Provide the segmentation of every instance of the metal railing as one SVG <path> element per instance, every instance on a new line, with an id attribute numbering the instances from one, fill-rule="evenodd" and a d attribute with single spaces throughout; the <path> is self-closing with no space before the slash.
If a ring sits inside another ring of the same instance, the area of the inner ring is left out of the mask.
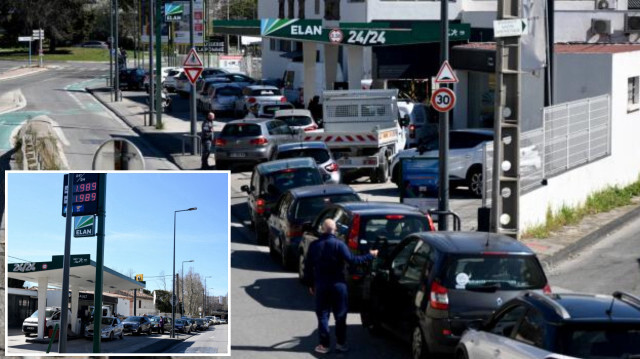
<path id="1" fill-rule="evenodd" d="M 197 139 L 196 143 L 197 143 L 196 147 L 196 151 L 197 155 L 201 155 L 202 153 L 202 146 L 200 138 L 200 136 L 198 135 L 183 134 L 181 138 L 182 142 L 182 155 L 184 156 L 186 152 L 186 147 L 185 142 L 191 139 L 191 138 L 195 138 Z"/>

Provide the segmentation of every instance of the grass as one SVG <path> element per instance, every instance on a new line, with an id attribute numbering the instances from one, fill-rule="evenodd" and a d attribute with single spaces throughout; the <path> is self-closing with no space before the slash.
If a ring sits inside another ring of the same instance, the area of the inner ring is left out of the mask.
<path id="1" fill-rule="evenodd" d="M 84 48 L 78 47 L 65 47 L 63 48 L 59 48 L 54 52 L 52 53 L 45 49 L 44 52 L 44 61 L 102 61 L 109 62 L 109 50 L 107 49 Z M 28 61 L 28 48 L 11 48 L 9 49 L 0 49 L 0 60 Z M 32 61 L 37 60 L 37 51 L 32 54 Z"/>
<path id="2" fill-rule="evenodd" d="M 564 226 L 577 224 L 588 215 L 607 212 L 616 208 L 631 204 L 634 197 L 640 196 L 640 176 L 637 181 L 625 187 L 621 188 L 617 186 L 609 187 L 600 191 L 595 192 L 588 196 L 584 204 L 574 207 L 563 206 L 554 214 L 550 208 L 547 210 L 545 223 L 528 229 L 523 235 L 524 238 L 547 238 L 551 232 L 556 231 Z"/>

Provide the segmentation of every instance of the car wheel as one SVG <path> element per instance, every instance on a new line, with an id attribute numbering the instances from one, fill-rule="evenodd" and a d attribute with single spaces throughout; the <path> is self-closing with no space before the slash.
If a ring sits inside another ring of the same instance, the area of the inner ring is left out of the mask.
<path id="1" fill-rule="evenodd" d="M 142 332 L 140 328 L 138 328 L 136 332 L 136 335 L 141 335 Z"/>
<path id="2" fill-rule="evenodd" d="M 119 335 L 119 338 L 122 339 L 124 338 L 123 333 L 123 331 L 121 331 Z"/>
<path id="3" fill-rule="evenodd" d="M 304 277 L 305 263 L 305 259 L 303 251 L 299 251 L 298 262 L 298 273 L 299 281 L 302 283 L 304 283 Z"/>
<path id="4" fill-rule="evenodd" d="M 277 254 L 274 243 L 273 236 L 269 235 L 268 237 L 269 252 L 270 256 L 275 260 L 277 258 Z"/>
<path id="5" fill-rule="evenodd" d="M 472 166 L 467 175 L 467 183 L 470 193 L 475 197 L 482 197 L 483 191 L 482 185 L 483 187 L 482 169 L 480 165 Z"/>
<path id="6" fill-rule="evenodd" d="M 294 260 L 287 249 L 287 246 L 285 241 L 281 239 L 281 263 L 284 269 L 288 270 L 289 271 L 293 271 L 296 269 Z"/>
<path id="7" fill-rule="evenodd" d="M 428 348 L 423 336 L 422 331 L 419 325 L 416 325 L 413 331 L 411 343 L 412 347 L 412 359 L 428 359 Z"/>
<path id="8" fill-rule="evenodd" d="M 109 340 L 112 341 L 114 340 L 114 335 L 113 331 L 111 331 L 109 336 Z"/>
<path id="9" fill-rule="evenodd" d="M 389 170 L 388 166 L 389 164 L 387 160 L 386 156 L 382 155 L 378 157 L 382 162 L 378 168 L 374 169 L 370 179 L 372 183 L 386 183 L 389 178 Z"/>
<path id="10" fill-rule="evenodd" d="M 465 350 L 464 347 L 460 346 L 456 352 L 455 357 L 455 359 L 468 359 L 468 355 Z"/>

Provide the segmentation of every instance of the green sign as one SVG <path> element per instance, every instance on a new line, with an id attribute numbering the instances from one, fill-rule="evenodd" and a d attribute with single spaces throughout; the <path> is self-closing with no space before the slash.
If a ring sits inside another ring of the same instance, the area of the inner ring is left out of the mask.
<path id="1" fill-rule="evenodd" d="M 74 225 L 74 237 L 91 237 L 96 235 L 95 226 L 96 220 L 94 214 L 89 216 L 84 216 L 74 217 L 75 224 Z"/>
<path id="2" fill-rule="evenodd" d="M 382 46 L 403 45 L 440 42 L 440 24 L 436 21 L 414 22 L 411 27 L 401 28 L 392 28 L 390 23 L 384 22 L 360 23 L 340 23 L 338 27 L 332 28 L 324 27 L 321 20 L 295 19 L 262 19 L 260 25 L 260 36 L 268 37 L 345 45 L 368 46 Z M 450 23 L 449 41 L 467 41 L 470 36 L 470 24 Z"/>
<path id="3" fill-rule="evenodd" d="M 164 12 L 166 21 L 181 21 L 183 12 L 184 12 L 184 6 L 183 4 L 171 3 L 165 3 Z"/>
<path id="4" fill-rule="evenodd" d="M 52 260 L 48 262 L 34 262 L 12 263 L 8 264 L 8 271 L 20 273 L 44 271 L 46 270 L 63 269 L 63 255 L 57 255 L 52 257 Z M 90 254 L 84 254 L 82 255 L 71 255 L 70 262 L 70 267 L 82 266 L 90 264 Z"/>

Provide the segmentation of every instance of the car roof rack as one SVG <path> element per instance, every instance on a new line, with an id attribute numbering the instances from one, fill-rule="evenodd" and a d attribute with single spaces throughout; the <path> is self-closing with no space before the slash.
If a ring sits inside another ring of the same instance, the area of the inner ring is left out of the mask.
<path id="1" fill-rule="evenodd" d="M 548 305 L 552 307 L 557 314 L 564 319 L 570 319 L 571 317 L 568 311 L 564 307 L 554 300 L 547 295 L 538 293 L 536 292 L 530 291 L 526 293 L 525 292 L 525 296 L 534 297 L 544 302 Z"/>
<path id="2" fill-rule="evenodd" d="M 640 309 L 640 298 L 628 292 L 622 291 L 614 291 L 612 295 L 613 297 L 617 299 L 633 305 L 637 308 Z"/>

